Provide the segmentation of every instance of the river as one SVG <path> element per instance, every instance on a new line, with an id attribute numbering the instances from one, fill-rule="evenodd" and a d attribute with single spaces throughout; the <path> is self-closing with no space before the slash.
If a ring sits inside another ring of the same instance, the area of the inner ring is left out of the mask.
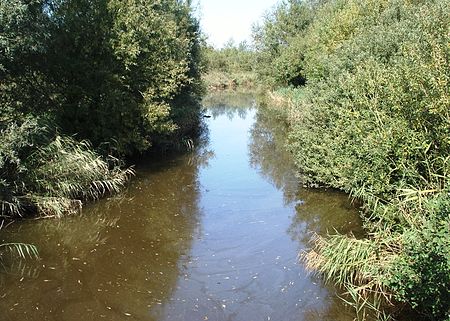
<path id="1" fill-rule="evenodd" d="M 350 321 L 355 317 L 337 296 L 338 291 L 307 272 L 298 259 L 299 252 L 307 248 L 312 231 L 321 234 L 332 231 L 361 233 L 361 223 L 356 210 L 345 195 L 334 191 L 304 189 L 296 176 L 290 155 L 283 149 L 284 129 L 276 117 L 257 107 L 251 95 L 215 97 L 205 101 L 207 130 L 193 151 L 179 155 L 158 155 L 137 165 L 137 175 L 122 194 L 84 207 L 82 214 L 61 219 L 24 221 L 16 223 L 1 232 L 2 242 L 17 241 L 36 244 L 42 257 L 37 261 L 5 257 L 0 272 L 0 320 L 44 320 L 67 321 L 92 320 L 199 321 L 203 320 L 258 321 L 264 320 L 285 321 Z"/>

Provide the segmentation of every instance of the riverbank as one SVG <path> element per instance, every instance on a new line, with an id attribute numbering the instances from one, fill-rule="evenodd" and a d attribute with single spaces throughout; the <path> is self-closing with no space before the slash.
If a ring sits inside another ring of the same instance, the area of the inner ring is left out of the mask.
<path id="1" fill-rule="evenodd" d="M 216 92 L 229 90 L 242 92 L 244 91 L 251 92 L 257 89 L 256 81 L 256 77 L 255 73 L 242 71 L 243 72 L 234 72 L 230 73 L 217 70 L 213 70 L 206 73 L 202 76 L 202 79 L 209 92 Z"/>
<path id="2" fill-rule="evenodd" d="M 200 78 L 202 68 L 199 23 L 193 13 L 194 9 L 187 3 L 163 1 L 161 6 L 148 2 L 125 4 L 115 1 L 89 3 L 75 0 L 62 2 L 50 8 L 45 1 L 28 2 L 24 1 L 5 2 L 0 8 L 2 38 L 18 40 L 1 42 L 0 51 L 10 53 L 0 57 L 1 84 L 0 137 L 0 220 L 34 216 L 50 217 L 79 212 L 83 203 L 114 194 L 123 188 L 133 171 L 124 164 L 126 158 L 145 153 L 156 145 L 180 145 L 190 140 L 189 134 L 196 131 L 200 121 L 200 101 L 204 91 Z"/>
<path id="3" fill-rule="evenodd" d="M 376 320 L 388 315 L 397 316 L 412 308 L 419 312 L 428 311 L 427 319 L 436 314 L 445 315 L 450 297 L 448 292 L 450 236 L 449 232 L 450 220 L 449 181 L 447 176 L 438 176 L 435 181 L 429 181 L 427 187 L 396 187 L 382 199 L 361 190 L 356 186 L 342 185 L 315 175 L 314 171 L 309 170 L 305 171 L 305 164 L 301 164 L 297 157 L 297 166 L 302 180 L 313 186 L 323 185 L 341 189 L 362 201 L 361 215 L 368 238 L 360 239 L 339 234 L 331 234 L 325 237 L 317 235 L 312 241 L 310 250 L 302 252 L 301 258 L 310 270 L 324 276 L 327 281 L 344 287 L 354 302 L 355 309 L 361 313 L 358 317 L 364 320 L 363 313 L 375 313 Z M 267 93 L 267 108 L 274 110 L 288 125 L 289 142 L 288 147 L 295 156 L 299 149 L 296 128 L 304 125 L 305 112 L 300 109 L 305 103 L 305 89 L 284 89 Z M 301 152 L 309 154 L 315 145 L 302 145 Z M 449 158 L 443 160 L 443 168 L 449 167 Z M 309 127 L 308 130 L 320 131 L 318 127 Z M 353 175 L 357 173 L 357 169 L 351 169 Z M 432 307 L 439 310 L 428 310 Z"/>
<path id="4" fill-rule="evenodd" d="M 258 76 L 268 88 L 280 88 L 273 97 L 289 125 L 289 148 L 294 158 L 299 175 L 308 186 L 321 185 L 343 190 L 364 203 L 361 213 L 368 236 L 365 240 L 332 232 L 328 237 L 317 236 L 310 249 L 301 256 L 310 268 L 330 282 L 346 288 L 361 321 L 370 310 L 380 320 L 392 319 L 403 313 L 400 309 L 413 310 L 427 320 L 450 320 L 450 302 L 450 196 L 450 143 L 448 25 L 450 11 L 447 2 L 442 0 L 412 2 L 408 1 L 333 0 L 324 2 L 297 2 L 281 3 L 272 10 L 254 32 Z"/>

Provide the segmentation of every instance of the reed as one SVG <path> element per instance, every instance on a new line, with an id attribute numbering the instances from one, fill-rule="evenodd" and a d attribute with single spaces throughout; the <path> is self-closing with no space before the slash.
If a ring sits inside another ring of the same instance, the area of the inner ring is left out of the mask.
<path id="1" fill-rule="evenodd" d="M 80 212 L 83 202 L 96 200 L 103 196 L 119 192 L 125 185 L 128 179 L 134 172 L 133 168 L 122 169 L 122 163 L 114 157 L 103 158 L 93 151 L 91 145 L 85 141 L 79 142 L 70 137 L 58 136 L 50 137 L 45 127 L 39 127 L 37 122 L 25 122 L 19 127 L 19 136 L 14 144 L 0 146 L 0 158 L 3 164 L 1 173 L 2 177 L 1 185 L 3 192 L 0 199 L 0 216 L 13 218 L 36 212 L 42 216 L 61 216 L 68 213 Z M 13 136 L 18 136 L 14 130 L 3 130 L 0 135 L 7 141 L 12 141 Z M 29 135 L 23 135 L 24 130 Z"/>

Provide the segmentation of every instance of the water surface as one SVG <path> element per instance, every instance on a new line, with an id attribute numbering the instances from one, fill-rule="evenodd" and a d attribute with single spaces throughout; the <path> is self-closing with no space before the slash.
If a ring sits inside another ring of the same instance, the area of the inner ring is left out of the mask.
<path id="1" fill-rule="evenodd" d="M 296 177 L 290 157 L 283 149 L 284 129 L 272 114 L 256 109 L 252 96 L 217 98 L 206 101 L 208 130 L 202 143 L 193 152 L 177 156 L 164 155 L 138 164 L 136 176 L 122 195 L 85 207 L 82 215 L 56 220 L 27 221 L 15 224 L 2 232 L 1 237 L 5 242 L 18 241 L 32 243 L 39 247 L 41 258 L 38 262 L 6 258 L 0 277 L 0 306 L 3 320 L 146 320 L 150 321 L 177 320 L 193 321 L 204 320 L 281 320 L 334 320 L 351 321 L 354 317 L 336 296 L 336 291 L 308 273 L 297 258 L 300 251 L 306 249 L 312 232 L 322 234 L 335 229 L 341 232 L 360 233 L 360 221 L 347 196 L 336 192 L 304 189 Z"/>

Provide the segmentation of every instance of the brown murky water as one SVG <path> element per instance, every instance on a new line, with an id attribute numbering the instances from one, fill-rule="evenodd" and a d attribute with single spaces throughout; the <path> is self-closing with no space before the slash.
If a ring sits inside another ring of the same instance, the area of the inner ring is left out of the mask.
<path id="1" fill-rule="evenodd" d="M 29 221 L 15 224 L 2 232 L 1 237 L 5 242 L 18 241 L 32 243 L 38 246 L 42 259 L 38 261 L 5 260 L 0 276 L 0 320 L 77 320 L 144 320 L 149 321 L 176 320 L 196 321 L 207 320 L 254 321 L 265 320 L 286 321 L 353 320 L 353 315 L 336 296 L 335 289 L 323 285 L 320 280 L 309 274 L 297 260 L 298 252 L 306 248 L 311 232 L 325 233 L 329 230 L 361 232 L 357 212 L 350 204 L 346 196 L 335 192 L 303 189 L 295 177 L 291 160 L 282 148 L 283 130 L 273 117 L 255 108 L 251 96 L 209 100 L 208 113 L 213 116 L 205 121 L 209 129 L 203 144 L 193 152 L 180 156 L 168 156 L 144 162 L 137 167 L 138 175 L 122 195 L 85 207 L 83 215 L 59 220 Z"/>

